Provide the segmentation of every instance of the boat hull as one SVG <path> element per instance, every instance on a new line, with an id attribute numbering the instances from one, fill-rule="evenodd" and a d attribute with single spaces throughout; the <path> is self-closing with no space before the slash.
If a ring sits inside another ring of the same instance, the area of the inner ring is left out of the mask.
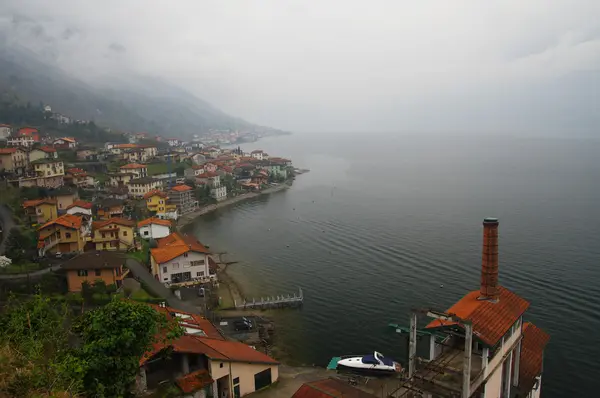
<path id="1" fill-rule="evenodd" d="M 346 373 L 350 373 L 360 375 L 372 376 L 377 377 L 389 377 L 398 374 L 398 372 L 394 370 L 385 369 L 367 368 L 360 368 L 343 365 L 338 364 L 336 370 Z"/>

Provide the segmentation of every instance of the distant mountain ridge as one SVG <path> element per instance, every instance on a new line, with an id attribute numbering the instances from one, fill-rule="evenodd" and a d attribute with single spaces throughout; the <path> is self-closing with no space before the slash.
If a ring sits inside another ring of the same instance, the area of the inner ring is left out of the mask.
<path id="1" fill-rule="evenodd" d="M 181 88 L 160 80 L 137 76 L 128 76 L 125 80 L 116 77 L 100 87 L 93 87 L 68 75 L 58 68 L 43 62 L 34 54 L 25 49 L 13 48 L 2 48 L 0 52 L 0 93 L 2 100 L 14 100 L 29 101 L 36 104 L 40 102 L 51 105 L 53 110 L 77 119 L 95 121 L 97 124 L 125 131 L 147 131 L 152 133 L 182 137 L 188 137 L 194 134 L 201 134 L 211 129 L 226 129 L 265 130 L 278 131 L 270 128 L 254 125 L 241 119 L 230 116 Z"/>

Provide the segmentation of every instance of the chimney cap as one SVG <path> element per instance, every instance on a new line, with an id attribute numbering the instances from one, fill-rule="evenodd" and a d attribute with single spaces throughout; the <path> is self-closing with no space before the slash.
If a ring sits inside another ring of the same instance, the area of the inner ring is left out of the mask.
<path id="1" fill-rule="evenodd" d="M 498 218 L 492 217 L 486 217 L 483 222 L 485 223 L 483 224 L 497 224 L 499 223 Z"/>

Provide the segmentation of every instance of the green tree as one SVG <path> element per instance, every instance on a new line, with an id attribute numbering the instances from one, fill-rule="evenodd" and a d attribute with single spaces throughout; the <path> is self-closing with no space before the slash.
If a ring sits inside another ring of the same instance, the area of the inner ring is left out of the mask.
<path id="1" fill-rule="evenodd" d="M 83 383 L 87 396 L 104 397 L 126 397 L 134 381 L 139 368 L 139 360 L 157 339 L 168 340 L 182 336 L 182 331 L 176 322 L 168 321 L 166 317 L 147 305 L 118 299 L 114 299 L 107 305 L 85 314 L 74 324 L 74 330 L 80 338 L 82 343 L 79 356 L 86 366 Z"/>
<path id="2" fill-rule="evenodd" d="M 53 303 L 47 298 L 37 295 L 26 301 L 11 298 L 0 315 L 0 397 L 29 397 L 52 396 L 64 393 L 78 394 L 83 387 L 82 380 L 84 369 L 83 364 L 69 348 L 69 333 L 65 326 L 68 312 L 66 306 Z"/>
<path id="3" fill-rule="evenodd" d="M 7 240 L 5 253 L 14 263 L 18 263 L 27 260 L 35 255 L 36 247 L 37 242 L 33 232 L 22 232 L 20 228 L 14 227 L 10 232 Z"/>

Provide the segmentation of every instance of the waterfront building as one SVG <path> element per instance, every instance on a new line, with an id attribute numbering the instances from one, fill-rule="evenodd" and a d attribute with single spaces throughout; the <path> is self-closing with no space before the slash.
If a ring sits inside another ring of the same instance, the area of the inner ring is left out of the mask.
<path id="1" fill-rule="evenodd" d="M 206 281 L 210 278 L 209 261 L 209 257 L 210 253 L 208 249 L 192 236 L 182 235 L 177 232 L 174 232 L 164 238 L 157 240 L 158 247 L 150 249 L 151 257 L 152 273 L 157 280 L 164 283 L 176 283 L 187 282 L 197 279 Z"/>
<path id="2" fill-rule="evenodd" d="M 185 397 L 241 397 L 269 386 L 279 379 L 279 362 L 251 347 L 238 341 L 227 340 L 210 321 L 198 315 L 184 312 L 164 306 L 152 306 L 158 311 L 165 314 L 169 319 L 177 321 L 184 330 L 184 335 L 169 343 L 161 339 L 140 360 L 139 372 L 136 378 L 137 392 L 141 394 L 158 387 L 166 382 L 174 381 Z M 165 349 L 170 349 L 170 355 L 159 355 Z"/>
<path id="3" fill-rule="evenodd" d="M 523 322 L 524 315 L 529 306 L 529 302 L 498 283 L 498 219 L 486 218 L 484 222 L 483 249 L 480 290 L 470 292 L 444 312 L 433 309 L 412 312 L 410 329 L 408 380 L 397 390 L 399 394 L 416 389 L 422 392 L 422 397 L 455 396 L 463 398 L 526 397 L 536 398 L 540 396 L 541 388 L 543 352 L 550 336 L 530 323 Z M 417 361 L 417 336 L 426 337 L 429 344 L 428 357 Z M 424 315 L 433 320 L 422 330 L 417 329 L 417 315 Z"/>
<path id="4" fill-rule="evenodd" d="M 177 185 L 171 188 L 168 195 L 170 199 L 171 203 L 175 205 L 178 211 L 178 214 L 183 215 L 189 212 L 196 210 L 198 207 L 198 201 L 195 199 L 193 189 L 189 186 L 181 184 L 183 185 Z"/>

